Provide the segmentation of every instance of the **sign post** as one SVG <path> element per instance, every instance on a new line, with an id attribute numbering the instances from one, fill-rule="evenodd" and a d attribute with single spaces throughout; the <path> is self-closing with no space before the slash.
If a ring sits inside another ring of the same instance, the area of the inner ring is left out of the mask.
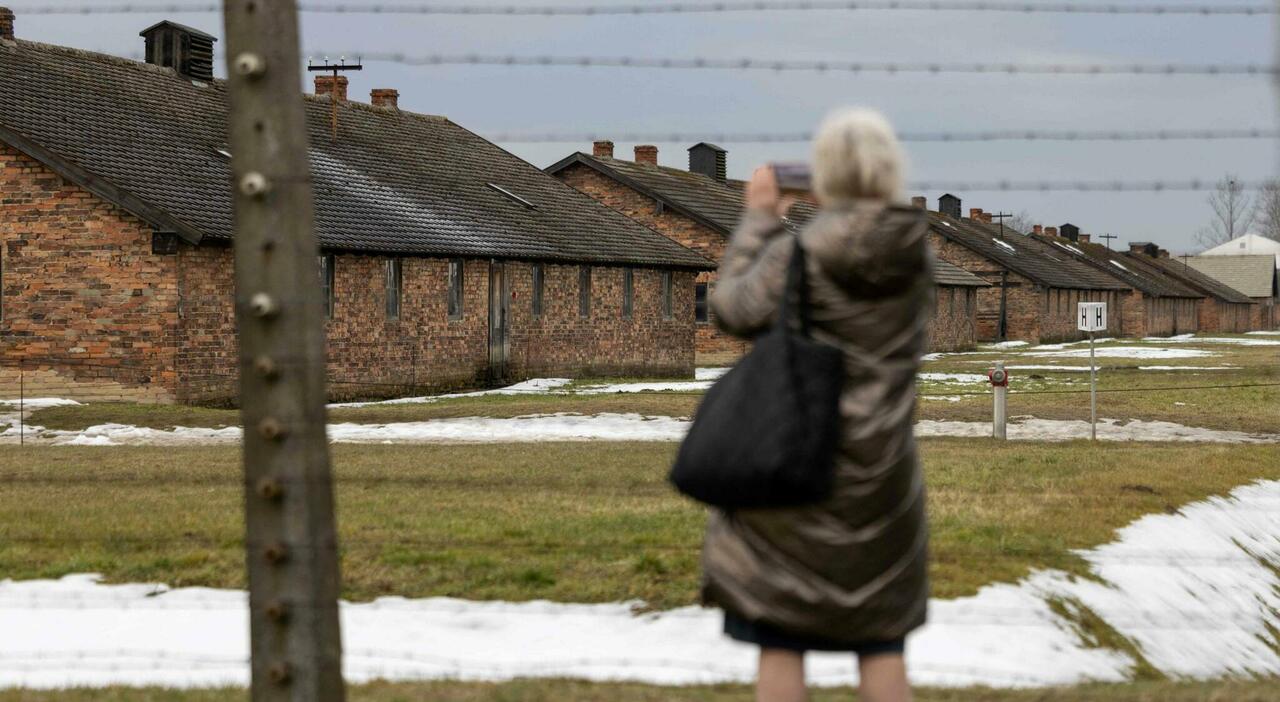
<path id="1" fill-rule="evenodd" d="M 1095 347 L 1095 339 L 1094 335 L 1096 331 L 1104 331 L 1107 327 L 1107 311 L 1105 302 L 1080 302 L 1078 306 L 1078 329 L 1088 333 L 1090 349 L 1090 375 L 1091 385 L 1090 389 L 1091 419 L 1091 440 L 1096 441 L 1097 406 L 1096 402 L 1097 378 Z"/>
<path id="2" fill-rule="evenodd" d="M 988 376 L 993 388 L 994 403 L 993 418 L 993 438 L 1001 440 L 1007 440 L 1007 395 L 1009 380 L 1008 372 L 1004 367 L 1003 361 L 997 361 L 993 370 L 989 372 Z"/>

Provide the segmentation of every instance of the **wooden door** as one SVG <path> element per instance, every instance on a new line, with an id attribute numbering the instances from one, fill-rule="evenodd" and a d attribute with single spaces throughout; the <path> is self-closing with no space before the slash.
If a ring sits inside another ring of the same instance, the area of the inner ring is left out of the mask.
<path id="1" fill-rule="evenodd" d="M 505 380 L 507 376 L 507 363 L 509 351 L 509 326 L 508 322 L 509 304 L 508 286 L 505 275 L 505 267 L 502 261 L 490 261 L 489 278 L 489 362 L 491 379 L 497 381 Z"/>

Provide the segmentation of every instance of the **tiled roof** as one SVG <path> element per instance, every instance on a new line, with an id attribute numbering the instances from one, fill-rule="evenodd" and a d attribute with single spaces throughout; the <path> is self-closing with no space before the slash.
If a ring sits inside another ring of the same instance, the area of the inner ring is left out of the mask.
<path id="1" fill-rule="evenodd" d="M 1124 282 L 1128 286 L 1149 296 L 1164 297 L 1201 298 L 1203 294 L 1174 279 L 1133 263 L 1124 253 L 1112 250 L 1099 244 L 1072 241 L 1063 237 L 1032 234 L 1028 236 L 1060 250 Z"/>
<path id="2" fill-rule="evenodd" d="M 744 206 L 745 181 L 729 179 L 722 181 L 704 175 L 670 167 L 641 164 L 620 159 L 599 157 L 582 153 L 576 153 L 547 168 L 548 173 L 556 173 L 574 164 L 582 164 L 661 201 L 667 206 L 728 237 L 736 227 Z M 935 281 L 941 285 L 984 287 L 988 284 L 976 276 L 940 260 L 935 270 Z M 818 213 L 818 207 L 799 201 L 789 212 L 788 219 L 793 228 L 800 227 Z"/>
<path id="3" fill-rule="evenodd" d="M 1270 297 L 1275 294 L 1276 277 L 1277 273 L 1275 256 L 1269 255 L 1233 256 L 1215 256 L 1192 256 L 1186 262 L 1192 267 L 1253 298 Z"/>
<path id="4" fill-rule="evenodd" d="M 712 269 L 713 264 L 698 254 L 582 194 L 517 157 L 444 118 L 349 102 L 338 106 L 339 136 L 331 138 L 329 99 L 310 96 L 305 100 L 319 243 L 327 249 Z M 117 195 L 121 205 L 158 225 L 173 227 L 189 239 L 228 239 L 232 234 L 229 161 L 226 157 L 226 83 L 195 84 L 167 69 L 100 54 L 22 41 L 0 47 L 0 133 L 64 167 L 94 180 L 96 193 Z"/>
<path id="5" fill-rule="evenodd" d="M 937 212 L 930 212 L 930 225 L 932 231 L 1043 286 L 1072 289 L 1122 290 L 1131 287 L 1115 277 L 1079 260 L 1071 253 L 1006 228 L 1004 236 L 1000 236 L 999 227 L 975 221 L 967 218 L 957 220 Z"/>
<path id="6" fill-rule="evenodd" d="M 1154 258 L 1140 253 L 1126 252 L 1126 259 L 1140 267 L 1145 266 L 1154 273 L 1166 275 L 1208 296 L 1230 303 L 1252 303 L 1251 298 L 1212 277 L 1207 275 L 1192 267 L 1180 259 L 1162 258 Z"/>

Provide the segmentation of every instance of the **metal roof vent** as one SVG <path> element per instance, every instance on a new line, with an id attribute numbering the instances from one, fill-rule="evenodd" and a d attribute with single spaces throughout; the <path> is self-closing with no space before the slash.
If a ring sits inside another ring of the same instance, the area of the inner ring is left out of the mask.
<path id="1" fill-rule="evenodd" d="M 196 81 L 209 82 L 213 77 L 213 45 L 217 38 L 199 30 L 169 21 L 163 21 L 139 32 L 145 39 L 145 51 L 146 63 L 172 68 L 179 74 Z"/>
<path id="2" fill-rule="evenodd" d="M 689 172 L 701 174 L 722 182 L 727 179 L 727 150 L 712 144 L 702 142 L 688 149 L 689 155 Z"/>
<path id="3" fill-rule="evenodd" d="M 939 212 L 957 220 L 961 219 L 961 199 L 949 193 L 942 195 L 939 199 Z"/>

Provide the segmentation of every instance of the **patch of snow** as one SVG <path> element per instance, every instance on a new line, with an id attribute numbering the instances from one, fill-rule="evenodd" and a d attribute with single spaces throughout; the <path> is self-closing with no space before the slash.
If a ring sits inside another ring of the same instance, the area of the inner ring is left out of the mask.
<path id="1" fill-rule="evenodd" d="M 932 382 L 965 384 L 972 383 L 985 383 L 989 382 L 988 376 L 981 374 L 958 373 L 926 372 L 917 373 L 917 380 Z"/>
<path id="2" fill-rule="evenodd" d="M 499 395 L 544 394 L 574 382 L 567 378 L 537 378 L 501 388 L 479 391 L 393 399 L 380 401 L 333 403 L 329 404 L 328 408 L 357 408 L 381 405 L 418 404 L 432 403 L 441 400 Z"/>
<path id="3" fill-rule="evenodd" d="M 1253 331 L 1245 333 L 1246 335 L 1255 336 L 1275 336 L 1280 335 L 1280 331 Z"/>
<path id="4" fill-rule="evenodd" d="M 1166 338 L 1156 337 L 1144 337 L 1141 341 L 1157 342 L 1223 344 L 1245 346 L 1280 346 L 1280 340 L 1239 338 L 1240 337 L 1200 337 L 1190 334 Z"/>
<path id="5" fill-rule="evenodd" d="M 1060 371 L 1067 372 L 1089 372 L 1090 368 L 1086 366 L 1045 365 L 1028 364 L 1030 365 L 1016 365 L 1006 366 L 1006 369 L 1012 371 L 1016 370 L 1033 371 L 1038 370 L 1056 372 Z"/>
<path id="6" fill-rule="evenodd" d="M 1107 441 L 1197 442 L 1237 444 L 1267 444 L 1280 442 L 1280 434 L 1253 434 L 1245 432 L 1192 427 L 1170 422 L 1158 421 L 1099 419 L 1097 430 L 1097 439 Z M 1007 437 L 1012 440 L 1063 441 L 1090 438 L 1090 426 L 1087 420 L 1051 420 L 1028 417 L 1007 424 Z M 993 431 L 991 422 L 975 422 L 932 420 L 920 420 L 915 426 L 916 437 L 991 437 Z"/>
<path id="7" fill-rule="evenodd" d="M 924 401 L 933 401 L 956 402 L 962 401 L 966 398 L 962 396 L 946 395 L 918 395 L 918 398 Z"/>
<path id="8" fill-rule="evenodd" d="M 7 405 L 11 405 L 13 409 L 17 409 L 20 403 L 25 409 L 37 410 L 51 407 L 81 405 L 82 403 L 71 399 L 61 398 L 45 397 L 43 398 L 7 399 L 0 399 L 0 404 Z"/>
<path id="9" fill-rule="evenodd" d="M 1066 342 L 1047 344 L 1043 344 L 1032 347 L 1032 351 L 1055 350 L 1061 350 L 1070 347 L 1080 345 L 1087 345 L 1090 341 L 1087 339 L 1070 342 Z M 1102 344 L 1116 340 L 1111 337 L 1101 337 L 1094 340 L 1094 344 Z"/>
<path id="10" fill-rule="evenodd" d="M 1176 349 L 1124 346 L 1096 348 L 1095 353 L 1097 357 L 1149 359 L 1166 359 L 1212 357 L 1218 355 L 1208 351 L 1192 349 Z M 1054 351 L 1036 351 L 1027 353 L 1026 355 L 1038 357 L 1077 358 L 1088 358 L 1090 354 L 1090 349 L 1081 349 Z"/>
<path id="11" fill-rule="evenodd" d="M 708 380 L 706 381 L 689 381 L 647 382 L 581 386 L 574 389 L 577 394 L 600 394 L 623 393 L 656 392 L 691 392 L 704 391 L 710 388 L 714 381 Z"/>
<path id="12" fill-rule="evenodd" d="M 988 349 L 1009 349 L 1028 346 L 1030 344 L 1026 341 L 1014 340 L 987 344 L 983 344 L 981 348 Z"/>
<path id="13" fill-rule="evenodd" d="M 1000 239 L 993 237 L 992 241 L 1012 253 L 1016 253 L 1016 249 L 1011 245 L 1004 241 Z"/>
<path id="14" fill-rule="evenodd" d="M 721 377 L 731 369 L 724 367 L 709 367 L 707 368 L 697 368 L 695 371 L 695 380 L 700 381 L 712 381 Z"/>
<path id="15" fill-rule="evenodd" d="M 533 415 L 511 418 L 489 418 L 475 417 L 386 424 L 332 424 L 327 428 L 330 441 L 337 443 L 421 443 L 478 442 L 488 443 L 566 441 L 680 441 L 688 430 L 690 421 L 679 418 L 606 413 L 588 416 L 575 414 L 561 413 L 548 415 Z"/>
<path id="16" fill-rule="evenodd" d="M 1280 509 L 1280 481 L 1261 481 L 1166 514 L 1148 515 L 1117 531 L 1112 543 L 1077 552 L 1089 566 L 1092 578 L 1081 578 L 1056 570 L 1038 571 L 1014 584 L 988 585 L 969 598 L 930 601 L 928 624 L 909 637 L 906 659 L 914 685 L 1032 687 L 1131 679 L 1135 661 L 1119 651 L 1090 647 L 1048 602 L 1080 603 L 1138 646 L 1147 662 L 1169 677 L 1270 676 L 1280 674 L 1280 654 L 1267 642 L 1280 621 Z M 692 607 L 637 615 L 635 602 L 596 604 L 478 602 L 448 598 L 411 599 L 388 597 L 365 603 L 340 603 L 345 676 L 348 681 L 446 679 L 500 681 L 526 677 L 561 677 L 674 685 L 751 682 L 755 675 L 756 649 L 724 637 L 718 611 Z M 0 640 L 0 687 L 52 688 L 111 685 L 201 687 L 248 684 L 247 595 L 241 591 L 147 585 L 102 585 L 91 575 L 70 575 L 58 580 L 0 581 L 0 616 L 7 628 Z M 821 686 L 854 684 L 857 676 L 852 655 L 811 653 L 806 660 L 810 683 Z"/>
<path id="17" fill-rule="evenodd" d="M 1139 366 L 1138 369 L 1145 371 L 1204 371 L 1227 370 L 1237 370 L 1238 366 L 1182 366 L 1160 365 L 1152 366 Z"/>

